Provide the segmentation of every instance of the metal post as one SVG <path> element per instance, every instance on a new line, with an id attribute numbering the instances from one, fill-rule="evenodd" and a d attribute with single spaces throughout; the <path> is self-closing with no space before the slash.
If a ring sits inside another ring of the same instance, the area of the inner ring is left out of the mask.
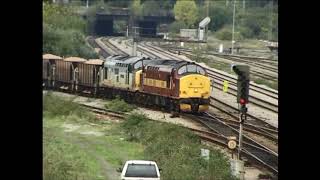
<path id="1" fill-rule="evenodd" d="M 243 126 L 244 122 L 246 119 L 246 113 L 247 109 L 245 105 L 241 105 L 239 120 L 240 121 L 239 136 L 239 142 L 238 157 L 239 161 L 241 159 L 240 154 L 241 154 L 242 146 L 242 140 Z"/>
<path id="2" fill-rule="evenodd" d="M 209 16 L 209 2 L 211 1 L 207 0 L 207 5 L 206 14 L 208 18 Z M 208 34 L 208 24 L 205 29 L 206 33 L 206 37 L 204 38 L 207 42 Z"/>
<path id="3" fill-rule="evenodd" d="M 129 33 L 129 26 L 127 26 L 127 30 L 126 35 L 128 39 Z"/>
<path id="4" fill-rule="evenodd" d="M 132 54 L 132 56 L 137 56 L 137 51 L 136 53 L 137 49 L 137 42 L 136 31 L 136 27 L 134 27 L 133 43 Z"/>
<path id="5" fill-rule="evenodd" d="M 232 33 L 232 45 L 231 54 L 233 54 L 234 44 L 234 31 L 235 17 L 235 6 L 236 0 L 234 0 L 233 16 L 233 20 Z"/>
<path id="6" fill-rule="evenodd" d="M 272 19 L 273 11 L 273 0 L 271 1 L 270 16 L 270 26 L 269 37 L 269 41 L 273 40 L 272 39 L 272 29 L 273 21 L 272 23 L 273 17 Z"/>
<path id="7" fill-rule="evenodd" d="M 87 0 L 86 3 L 86 8 L 90 7 L 89 6 L 89 0 Z"/>
<path id="8" fill-rule="evenodd" d="M 243 9 L 245 12 L 245 0 L 243 0 Z"/>

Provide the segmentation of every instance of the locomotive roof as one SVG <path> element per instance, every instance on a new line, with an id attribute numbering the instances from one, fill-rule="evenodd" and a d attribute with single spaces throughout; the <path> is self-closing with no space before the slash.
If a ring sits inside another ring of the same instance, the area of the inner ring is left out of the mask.
<path id="1" fill-rule="evenodd" d="M 138 61 L 146 58 L 142 57 L 132 56 L 125 56 L 117 55 L 113 55 L 115 56 L 111 56 L 107 58 L 106 57 L 105 65 L 113 65 L 117 64 L 117 63 L 126 65 L 133 64 Z"/>
<path id="2" fill-rule="evenodd" d="M 147 65 L 145 66 L 146 68 L 151 67 L 159 68 L 159 71 L 166 71 L 171 72 L 173 68 L 178 68 L 183 65 L 191 63 L 186 61 L 170 60 L 162 59 L 160 59 L 149 61 Z"/>

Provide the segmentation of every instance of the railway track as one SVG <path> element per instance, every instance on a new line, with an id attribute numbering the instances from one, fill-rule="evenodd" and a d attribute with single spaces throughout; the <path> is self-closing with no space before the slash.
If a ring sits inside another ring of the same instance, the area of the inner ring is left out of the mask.
<path id="1" fill-rule="evenodd" d="M 103 45 L 105 45 L 110 49 L 112 53 L 109 54 L 113 55 L 129 55 L 126 52 L 120 49 L 108 40 L 113 39 L 116 37 L 109 38 L 111 37 L 103 37 L 105 38 L 101 38 L 101 42 L 105 44 Z"/>
<path id="2" fill-rule="evenodd" d="M 254 96 L 250 95 L 249 97 L 251 103 L 276 113 L 278 112 L 278 105 Z M 214 79 L 212 80 L 218 80 L 214 82 L 217 83 L 221 88 L 223 85 L 223 81 L 225 81 L 225 75 L 206 68 L 207 71 L 209 75 L 210 76 Z M 254 88 L 249 89 L 252 90 L 268 96 L 269 96 L 275 100 L 279 99 L 278 98 L 275 94 L 274 91 L 268 91 L 268 93 L 265 93 L 260 90 L 256 90 L 258 86 L 253 86 Z M 232 92 L 228 92 L 228 94 L 230 94 L 234 96 L 236 96 L 237 89 L 235 88 L 237 87 L 236 84 L 237 80 L 234 78 L 229 78 L 229 82 L 231 79 L 231 84 L 230 88 Z M 142 46 L 147 47 L 159 53 L 167 53 L 161 50 L 157 48 L 144 45 Z M 165 55 L 164 56 L 171 59 L 172 58 L 174 58 L 180 60 L 185 60 L 177 56 Z M 214 88 L 218 88 L 217 85 L 213 85 L 216 87 Z"/>
<path id="3" fill-rule="evenodd" d="M 249 102 L 255 105 L 263 108 L 273 112 L 276 113 L 278 113 L 278 105 L 270 102 L 266 100 L 253 96 L 249 94 Z M 237 95 L 237 87 L 235 83 L 230 83 L 228 90 L 226 93 L 236 97 Z M 221 89 L 221 88 L 223 85 L 224 80 L 223 79 L 213 78 L 214 79 L 214 83 L 213 83 L 212 87 L 216 89 Z M 277 98 L 272 97 L 269 99 L 276 99 L 277 101 Z"/>
<path id="4" fill-rule="evenodd" d="M 271 75 L 271 74 L 259 71 L 256 69 L 258 68 L 270 71 L 273 73 L 277 73 L 277 69 L 276 71 L 274 68 L 262 65 L 256 65 L 256 63 L 248 63 L 247 61 L 239 60 L 235 60 L 235 58 L 232 59 L 228 58 L 229 60 L 235 61 L 237 62 L 249 64 L 251 66 L 255 66 L 255 69 L 257 70 L 251 69 L 250 72 L 251 74 L 258 77 L 266 80 L 273 81 L 277 82 L 278 81 L 278 77 L 274 75 Z M 182 54 L 186 56 L 191 57 L 191 59 L 195 56 L 189 53 L 181 52 L 179 53 Z M 168 51 L 172 53 L 178 53 L 175 51 L 173 51 L 169 49 Z M 223 58 L 228 59 L 224 57 L 223 57 Z"/>
<path id="5" fill-rule="evenodd" d="M 238 55 L 227 54 L 209 51 L 210 52 L 204 52 L 205 54 L 217 56 L 226 57 L 232 57 L 244 59 L 253 61 L 261 63 L 268 64 L 273 66 L 277 66 L 278 65 L 278 61 L 263 57 L 250 56 Z M 192 52 L 192 49 L 188 48 L 179 48 L 168 45 L 160 45 L 163 47 L 167 49 L 170 49 L 175 51 L 179 51 Z"/>
<path id="6" fill-rule="evenodd" d="M 146 43 L 145 42 L 144 46 L 154 50 L 158 52 L 159 53 L 163 53 L 168 54 L 168 52 L 171 53 L 171 54 L 166 57 L 171 58 L 173 57 L 178 60 L 185 60 L 174 53 L 169 52 L 171 51 L 167 51 L 156 47 L 156 45 L 149 45 Z M 258 90 L 259 92 L 263 91 L 267 91 L 268 93 L 272 93 L 274 95 L 278 95 L 278 93 L 276 91 L 261 87 L 256 85 L 252 83 L 250 83 L 250 90 L 252 86 L 253 88 L 254 86 L 254 90 Z M 236 81 L 236 78 L 233 77 L 225 74 L 220 73 L 211 69 L 205 68 L 208 71 L 213 74 L 218 74 L 224 78 L 231 79 Z"/>
<path id="7" fill-rule="evenodd" d="M 268 99 L 269 101 L 256 97 L 251 95 L 249 96 L 250 100 L 251 103 L 255 105 L 276 113 L 278 113 L 278 105 L 274 103 L 272 103 L 268 102 L 272 100 L 277 102 L 278 98 L 276 92 L 271 90 L 262 91 L 260 87 L 253 84 L 250 90 L 252 90 L 258 93 L 265 95 L 269 97 Z M 229 77 L 221 73 L 214 71 L 210 69 L 206 69 L 210 77 L 213 78 L 214 82 L 214 88 L 219 89 L 219 85 L 221 88 L 223 84 L 223 81 L 228 80 L 230 83 L 230 91 L 227 93 L 234 96 L 236 96 L 237 89 L 236 91 L 236 85 L 237 79 L 232 77 Z M 138 48 L 138 50 L 142 51 L 146 54 L 151 54 L 153 57 L 173 59 L 172 58 L 179 60 L 185 60 L 180 57 L 176 55 L 167 54 L 167 52 L 158 48 L 155 47 L 147 44 L 146 42 L 142 42 L 137 48 Z M 133 45 L 128 42 L 126 42 L 128 47 Z M 161 56 L 157 55 L 161 53 Z M 154 53 L 156 52 L 157 54 Z M 259 118 L 254 118 L 257 119 Z"/>
<path id="8" fill-rule="evenodd" d="M 192 131 L 196 134 L 203 140 L 211 142 L 222 146 L 226 148 L 227 147 L 228 137 L 233 136 L 238 137 L 238 130 L 231 125 L 221 120 L 216 117 L 209 114 L 206 114 L 202 116 L 197 116 L 189 114 L 183 114 L 205 126 L 210 131 L 186 127 Z M 278 173 L 278 153 L 273 151 L 272 150 L 249 137 L 245 135 L 243 137 L 243 148 L 242 146 L 241 156 L 246 158 L 251 164 L 255 164 L 263 167 L 274 173 L 276 176 Z M 97 114 L 110 116 L 122 119 L 124 119 L 128 113 L 118 112 L 109 110 L 102 108 L 91 106 L 84 104 L 80 105 L 86 108 L 92 112 Z M 237 145 L 237 149 L 239 148 Z"/>
<path id="9" fill-rule="evenodd" d="M 249 137 L 245 135 L 243 135 L 243 145 L 241 153 L 241 155 L 243 155 L 247 158 L 256 162 L 273 172 L 273 173 L 278 174 L 278 153 L 277 153 L 265 146 L 261 144 Z M 209 114 L 205 114 L 207 115 L 192 117 L 215 133 L 219 135 L 220 135 L 220 142 L 224 137 L 224 141 L 228 139 L 228 137 L 233 136 L 238 137 L 239 132 L 238 131 L 238 130 L 229 125 L 225 123 L 221 120 L 216 117 Z"/>
<path id="10" fill-rule="evenodd" d="M 247 119 L 246 123 L 249 128 L 253 128 L 256 129 L 261 132 L 264 136 L 273 140 L 278 140 L 278 128 L 273 126 L 266 122 L 250 114 L 247 114 Z M 210 99 L 211 101 L 210 106 L 222 112 L 232 119 L 238 124 L 239 124 L 239 116 L 238 118 L 239 111 L 238 109 L 215 98 L 211 97 Z"/>
<path id="11" fill-rule="evenodd" d="M 250 91 L 252 91 L 268 96 L 269 101 L 250 95 L 249 99 L 252 104 L 256 105 L 273 112 L 276 113 L 278 112 L 278 108 L 277 104 L 269 103 L 270 99 L 276 101 L 278 100 L 277 92 L 272 90 L 262 88 L 251 83 L 250 87 Z M 208 74 L 214 79 L 214 84 L 215 88 L 219 88 L 219 86 L 222 87 L 223 81 L 228 80 L 230 85 L 230 90 L 228 93 L 234 96 L 236 96 L 236 85 L 237 79 L 233 77 L 229 76 L 226 76 L 226 75 L 216 71 L 210 70 L 212 69 L 207 69 Z M 162 54 L 162 58 L 175 59 L 182 60 L 184 60 L 177 56 L 178 55 L 173 55 L 173 56 L 162 50 L 155 47 L 149 47 L 151 46 L 145 43 L 141 43 L 141 45 L 138 45 L 137 49 L 147 55 L 147 54 L 152 56 L 155 57 L 161 57 L 157 54 Z M 248 114 L 248 117 L 257 122 L 251 124 L 262 126 L 262 127 L 267 126 L 265 122 L 262 120 L 252 115 Z M 224 108 L 230 109 L 231 106 L 225 103 L 223 104 Z M 132 44 L 125 40 L 125 44 L 128 46 L 132 46 Z M 214 98 L 216 103 L 218 100 Z M 277 133 L 277 128 L 274 133 Z M 270 137 L 272 136 L 271 134 Z"/>
<path id="12" fill-rule="evenodd" d="M 103 57 L 107 57 L 111 55 L 106 51 L 107 50 L 102 49 L 100 45 L 95 41 L 96 37 L 92 36 L 88 36 L 90 37 L 86 37 L 88 38 L 86 39 L 90 46 L 94 48 L 95 49 L 99 49 L 98 52 L 99 55 Z"/>

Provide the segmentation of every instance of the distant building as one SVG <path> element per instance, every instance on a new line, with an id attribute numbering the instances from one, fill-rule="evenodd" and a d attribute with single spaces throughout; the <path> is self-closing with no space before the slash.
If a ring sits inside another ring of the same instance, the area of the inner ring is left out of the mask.
<path id="1" fill-rule="evenodd" d="M 53 3 L 61 3 L 65 4 L 69 3 L 69 0 L 52 0 Z"/>

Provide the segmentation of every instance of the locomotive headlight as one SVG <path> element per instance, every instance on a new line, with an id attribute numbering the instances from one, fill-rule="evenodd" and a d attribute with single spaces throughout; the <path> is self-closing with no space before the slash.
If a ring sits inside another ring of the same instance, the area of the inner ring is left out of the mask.
<path id="1" fill-rule="evenodd" d="M 197 93 L 198 91 L 198 89 L 194 89 L 194 92 Z"/>

